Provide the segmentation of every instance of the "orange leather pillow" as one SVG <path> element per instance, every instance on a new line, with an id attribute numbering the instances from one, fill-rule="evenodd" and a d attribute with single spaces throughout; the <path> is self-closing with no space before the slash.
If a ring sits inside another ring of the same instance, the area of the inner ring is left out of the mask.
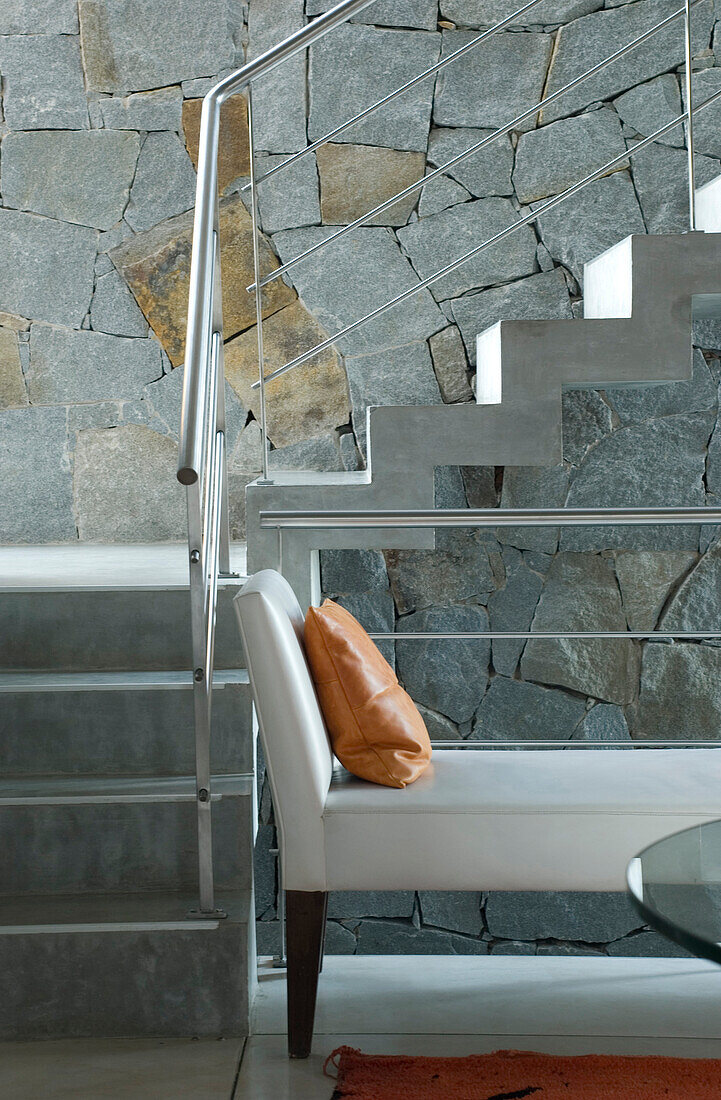
<path id="1" fill-rule="evenodd" d="M 335 755 L 351 774 L 378 784 L 401 788 L 417 779 L 429 764 L 431 756 L 430 739 L 421 715 L 408 694 L 401 688 L 391 667 L 363 628 L 349 612 L 331 600 L 326 600 L 320 608 L 310 607 L 306 615 L 304 639 L 306 652 Z"/>

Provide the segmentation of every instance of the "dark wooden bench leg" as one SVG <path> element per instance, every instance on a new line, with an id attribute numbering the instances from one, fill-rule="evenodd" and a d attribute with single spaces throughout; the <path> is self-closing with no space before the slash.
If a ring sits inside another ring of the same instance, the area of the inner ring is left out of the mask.
<path id="1" fill-rule="evenodd" d="M 305 1058 L 309 1056 L 312 1042 L 318 978 L 321 961 L 327 896 L 324 892 L 286 891 L 287 978 L 288 994 L 288 1049 L 290 1058 Z"/>
<path id="2" fill-rule="evenodd" d="M 323 913 L 323 930 L 321 944 L 321 949 L 319 963 L 319 974 L 322 972 L 323 968 L 325 949 L 327 926 L 328 894 L 326 892 Z"/>

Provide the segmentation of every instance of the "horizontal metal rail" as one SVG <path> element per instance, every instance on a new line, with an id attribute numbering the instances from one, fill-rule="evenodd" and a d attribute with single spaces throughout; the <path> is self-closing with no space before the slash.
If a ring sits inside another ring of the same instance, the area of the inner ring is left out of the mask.
<path id="1" fill-rule="evenodd" d="M 556 740 L 467 740 L 452 741 L 430 740 L 433 749 L 460 749 L 464 750 L 511 749 L 519 748 L 529 750 L 540 748 L 552 748 L 593 749 L 615 747 L 627 749 L 721 747 L 721 740 L 694 740 L 690 739 L 668 740 L 644 740 L 622 739 L 587 741 L 568 739 Z"/>
<path id="2" fill-rule="evenodd" d="M 419 85 L 427 79 L 475 49 L 495 34 L 513 23 L 522 15 L 537 5 L 542 0 L 530 0 L 526 4 L 516 10 L 461 47 L 442 58 L 438 62 L 372 104 L 258 177 L 256 183 L 261 182 L 288 168 L 353 126 L 362 121 L 390 102 Z M 251 183 L 246 183 L 240 190 L 245 191 L 250 189 Z M 704 0 L 694 0 L 695 4 Z"/>
<path id="3" fill-rule="evenodd" d="M 451 273 L 490 247 L 504 240 L 524 226 L 533 222 L 578 193 L 591 183 L 621 166 L 631 157 L 686 120 L 686 112 L 680 115 L 585 177 L 552 199 L 546 202 L 432 275 L 421 281 L 382 305 L 266 376 L 265 383 L 269 382 L 309 360 L 344 337 L 425 289 L 446 275 Z M 703 110 L 721 98 L 721 88 L 695 107 L 694 114 Z M 250 388 L 257 389 L 260 383 L 256 380 Z"/>
<path id="4" fill-rule="evenodd" d="M 258 515 L 261 528 L 325 529 L 360 528 L 488 528 L 514 526 L 622 526 L 721 524 L 721 510 L 701 507 L 642 508 L 601 508 L 591 509 L 569 508 L 530 509 L 514 508 L 483 509 L 391 510 L 361 511 L 261 510 Z"/>
<path id="5" fill-rule="evenodd" d="M 686 14 L 686 8 L 680 8 L 645 32 L 543 99 L 456 156 L 335 232 L 273 270 L 260 281 L 261 288 L 280 277 L 296 265 L 387 210 L 403 199 L 413 194 L 460 163 L 509 133 L 537 113 L 579 86 Z M 688 112 L 684 113 L 674 125 L 687 120 Z M 692 7 L 707 0 L 694 0 Z M 247 289 L 250 293 L 255 287 L 254 282 Z M 498 23 L 486 36 L 499 27 Z M 278 165 L 276 171 L 284 166 Z"/>
<path id="6" fill-rule="evenodd" d="M 374 640 L 404 641 L 409 640 L 496 640 L 511 639 L 544 640 L 577 639 L 583 640 L 596 639 L 634 639 L 639 640 L 657 638 L 672 640 L 679 639 L 701 640 L 706 639 L 721 639 L 721 631 L 714 632 L 706 631 L 625 631 L 490 631 L 468 632 L 368 632 L 368 636 Z"/>

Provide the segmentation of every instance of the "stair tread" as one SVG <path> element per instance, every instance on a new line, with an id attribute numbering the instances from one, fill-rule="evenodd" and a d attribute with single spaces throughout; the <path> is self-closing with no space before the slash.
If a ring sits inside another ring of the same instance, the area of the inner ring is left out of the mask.
<path id="1" fill-rule="evenodd" d="M 188 550 L 186 544 L 177 543 L 103 545 L 79 544 L 0 547 L 0 592 L 111 591 L 128 589 L 173 590 L 188 588 Z M 231 567 L 238 576 L 219 580 L 220 586 L 237 586 L 246 579 L 246 543 L 235 542 L 231 546 Z"/>
<path id="2" fill-rule="evenodd" d="M 194 776 L 162 777 L 122 777 L 118 778 L 76 777 L 36 777 L 28 779 L 9 779 L 0 783 L 0 808 L 21 805 L 61 805 L 98 803 L 181 802 L 196 803 L 196 781 Z M 250 794 L 252 790 L 252 776 L 248 773 L 212 776 L 212 800 Z"/>
<path id="3" fill-rule="evenodd" d="M 27 672 L 0 672 L 0 693 L 53 692 L 92 690 L 143 690 L 188 689 L 193 687 L 192 673 L 188 670 L 175 671 L 126 671 L 72 672 L 33 671 Z M 215 669 L 212 683 L 216 690 L 229 685 L 246 685 L 250 682 L 246 669 Z"/>
<path id="4" fill-rule="evenodd" d="M 159 927 L 178 926 L 182 929 L 201 925 L 213 928 L 218 922 L 201 918 L 196 921 L 186 915 L 198 906 L 197 893 L 190 891 L 153 891 L 148 893 L 119 894 L 43 895 L 0 897 L 0 935 L 10 932 L 56 930 L 90 930 L 89 926 L 119 926 L 150 925 Z M 250 890 L 217 892 L 216 906 L 223 909 L 234 922 L 248 923 L 250 914 Z"/>

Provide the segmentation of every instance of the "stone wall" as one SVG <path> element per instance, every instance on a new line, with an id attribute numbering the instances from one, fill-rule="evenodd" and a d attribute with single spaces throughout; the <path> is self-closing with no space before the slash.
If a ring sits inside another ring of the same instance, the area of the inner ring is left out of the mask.
<path id="1" fill-rule="evenodd" d="M 174 477 L 200 103 L 211 82 L 330 5 L 317 0 L 174 0 L 119 0 L 5 0 L 0 13 L 1 137 L 0 162 L 0 542 L 171 540 L 184 537 L 184 499 Z M 268 388 L 272 468 L 355 470 L 365 462 L 365 409 L 371 405 L 471 401 L 475 334 L 499 318 L 581 316 L 583 262 L 631 232 L 682 231 L 686 225 L 685 153 L 676 130 L 628 164 L 395 310 Z M 375 219 L 294 268 L 291 282 L 275 281 L 264 298 L 266 353 L 273 368 L 432 272 L 667 121 L 680 110 L 681 26 L 677 24 L 632 55 Z M 439 532 L 437 551 L 325 554 L 323 588 L 375 629 L 592 628 L 713 627 L 720 553 L 714 529 L 505 531 L 497 533 Z M 670 0 L 545 0 L 514 27 L 260 187 L 264 272 L 293 257 L 471 145 L 676 8 Z M 402 643 L 386 648 L 436 738 L 594 740 L 713 736 L 721 715 L 717 647 L 701 644 L 504 642 L 435 645 Z M 655 388 L 569 393 L 564 398 L 564 462 L 552 470 L 468 468 L 438 471 L 437 501 L 444 506 L 716 504 L 721 487 L 721 433 L 717 431 L 720 336 L 713 325 L 698 326 L 693 381 Z M 379 0 L 368 10 L 258 85 L 254 97 L 260 172 L 266 171 L 513 10 L 507 0 Z M 642 929 L 622 897 L 398 894 L 333 898 L 330 950 L 669 952 L 660 938 Z M 245 288 L 252 280 L 247 191 L 247 103 L 239 96 L 224 107 L 219 165 L 233 534 L 243 536 L 243 487 L 259 470 L 254 310 Z M 264 798 L 258 854 L 259 943 L 263 950 L 277 933 L 272 815 Z M 694 9 L 694 82 L 701 98 L 720 86 L 711 2 Z M 697 172 L 700 183 L 719 173 L 721 107 L 696 121 Z"/>

